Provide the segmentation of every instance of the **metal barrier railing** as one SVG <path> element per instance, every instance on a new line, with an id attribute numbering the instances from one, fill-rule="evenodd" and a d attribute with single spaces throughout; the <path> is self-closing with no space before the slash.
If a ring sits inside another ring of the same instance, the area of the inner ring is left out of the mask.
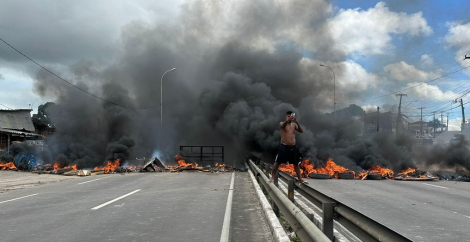
<path id="1" fill-rule="evenodd" d="M 295 178 L 283 172 L 279 172 L 279 177 L 285 181 L 288 185 L 288 189 L 287 196 L 290 203 L 294 202 L 294 190 L 321 209 L 323 213 L 323 225 L 322 232 L 328 240 L 334 241 L 333 230 L 334 219 L 358 238 L 364 241 L 402 242 L 412 242 L 409 239 L 401 235 L 379 223 L 368 217 L 341 203 L 306 185 L 300 185 L 297 183 Z M 256 164 L 250 160 L 248 162 L 253 171 L 260 177 L 267 180 L 271 169 L 271 165 L 262 161 L 257 161 Z M 267 185 L 277 186 L 278 178 L 277 175 L 274 180 L 274 184 L 270 183 Z M 265 176 L 259 167 L 264 167 L 267 176 Z M 277 206 L 281 206 L 276 201 L 275 200 Z M 303 242 L 305 240 L 299 236 Z M 284 197 L 286 196 L 281 192 Z"/>
<path id="2" fill-rule="evenodd" d="M 298 208 L 296 206 L 289 198 L 272 183 L 269 182 L 269 178 L 264 174 L 262 170 L 257 167 L 252 161 L 248 161 L 249 165 L 255 176 L 257 180 L 262 186 L 269 196 L 274 202 L 276 206 L 273 210 L 279 210 L 283 215 L 291 227 L 300 239 L 304 242 L 310 241 L 323 242 L 330 242 L 331 240 L 327 238 L 323 232 Z"/>

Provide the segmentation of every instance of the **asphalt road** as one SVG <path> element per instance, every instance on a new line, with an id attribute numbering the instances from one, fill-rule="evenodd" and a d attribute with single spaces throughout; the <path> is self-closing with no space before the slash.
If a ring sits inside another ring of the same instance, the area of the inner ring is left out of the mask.
<path id="1" fill-rule="evenodd" d="M 224 220 L 232 173 L 135 173 L 125 175 L 113 174 L 89 177 L 46 184 L 29 188 L 0 193 L 0 241 L 172 241 L 220 241 Z M 254 194 L 250 194 L 250 188 L 243 177 L 246 173 L 235 173 L 234 193 L 243 193 L 243 196 L 234 196 L 231 216 L 230 233 L 231 237 L 236 236 L 240 229 L 247 227 L 253 228 L 251 235 L 257 241 L 271 241 L 263 229 L 267 227 L 252 198 Z M 250 203 L 254 204 L 248 208 L 243 206 Z M 241 241 L 236 238 L 231 241 Z"/>
<path id="2" fill-rule="evenodd" d="M 321 180 L 309 179 L 310 186 L 327 195 L 379 222 L 388 227 L 414 241 L 470 241 L 470 183 L 443 181 L 426 182 L 383 180 L 379 181 L 369 180 L 345 180 L 335 179 Z"/>
<path id="3" fill-rule="evenodd" d="M 434 140 L 434 143 L 437 144 L 447 144 L 451 141 L 455 134 L 457 134 L 461 132 L 459 131 L 445 131 Z"/>

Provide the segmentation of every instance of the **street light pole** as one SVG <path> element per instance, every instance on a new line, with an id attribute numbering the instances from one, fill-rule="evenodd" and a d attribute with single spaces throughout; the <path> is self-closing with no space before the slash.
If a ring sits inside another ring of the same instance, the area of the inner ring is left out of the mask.
<path id="1" fill-rule="evenodd" d="M 161 116 L 161 127 L 162 129 L 163 121 L 163 108 L 162 110 L 163 106 L 163 88 L 162 83 L 164 75 L 169 72 L 176 70 L 176 68 L 171 68 L 173 69 L 168 70 L 165 72 L 163 74 L 161 78 L 161 100 L 160 104 Z"/>
<path id="2" fill-rule="evenodd" d="M 334 119 L 336 122 L 336 110 L 335 106 L 336 108 L 335 93 L 335 73 L 334 73 L 333 69 L 328 66 L 321 64 L 320 65 L 320 66 L 329 68 L 333 73 L 334 77 Z"/>

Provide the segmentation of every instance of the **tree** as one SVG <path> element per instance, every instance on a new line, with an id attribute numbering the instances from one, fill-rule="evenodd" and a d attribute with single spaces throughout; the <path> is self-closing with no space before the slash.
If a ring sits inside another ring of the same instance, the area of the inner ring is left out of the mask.
<path id="1" fill-rule="evenodd" d="M 50 115 L 51 111 L 50 111 L 52 107 L 56 105 L 56 104 L 52 102 L 48 102 L 44 104 L 43 104 L 38 107 L 38 113 L 33 115 L 33 119 L 36 119 L 42 122 L 50 127 L 53 127 L 54 125 L 51 119 Z"/>
<path id="2" fill-rule="evenodd" d="M 442 123 L 441 123 L 439 119 L 435 119 L 432 121 L 427 122 L 428 127 L 432 127 L 434 128 L 435 126 L 436 130 L 441 127 L 444 127 L 442 128 L 446 127 L 446 125 Z"/>

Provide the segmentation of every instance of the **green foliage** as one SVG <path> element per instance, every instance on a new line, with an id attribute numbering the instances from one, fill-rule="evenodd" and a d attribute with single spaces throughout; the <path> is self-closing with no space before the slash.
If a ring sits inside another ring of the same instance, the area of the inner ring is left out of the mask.
<path id="1" fill-rule="evenodd" d="M 446 125 L 442 123 L 441 123 L 439 119 L 435 119 L 432 121 L 427 122 L 428 127 L 434 127 L 438 128 L 442 127 L 446 127 Z"/>
<path id="2" fill-rule="evenodd" d="M 300 238 L 296 237 L 294 237 L 290 239 L 292 240 L 290 241 L 297 242 L 302 242 Z"/>
<path id="3" fill-rule="evenodd" d="M 56 104 L 52 102 L 48 102 L 44 104 L 43 104 L 38 107 L 38 113 L 33 115 L 33 119 L 36 119 L 42 122 L 50 127 L 53 127 L 54 125 L 51 119 L 50 112 L 51 114 L 51 108 L 53 108 Z"/>

